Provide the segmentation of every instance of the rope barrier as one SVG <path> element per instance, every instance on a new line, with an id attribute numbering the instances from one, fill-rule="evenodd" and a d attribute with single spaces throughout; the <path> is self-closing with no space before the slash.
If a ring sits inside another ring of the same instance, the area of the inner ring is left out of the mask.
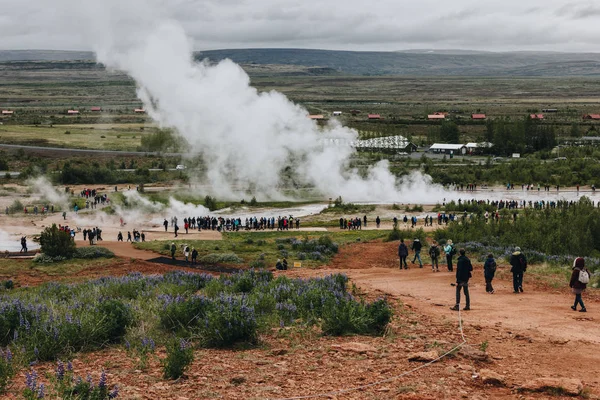
<path id="1" fill-rule="evenodd" d="M 437 362 L 443 358 L 463 347 L 467 343 L 464 334 L 461 314 L 459 309 L 458 314 L 459 329 L 462 340 L 462 342 L 450 350 L 435 359 L 403 373 L 392 377 L 360 386 L 344 389 L 321 393 L 311 395 L 297 396 L 273 399 L 276 400 L 298 400 L 339 395 L 376 386 L 385 383 L 393 381 L 411 374 L 417 371 L 427 367 Z"/>

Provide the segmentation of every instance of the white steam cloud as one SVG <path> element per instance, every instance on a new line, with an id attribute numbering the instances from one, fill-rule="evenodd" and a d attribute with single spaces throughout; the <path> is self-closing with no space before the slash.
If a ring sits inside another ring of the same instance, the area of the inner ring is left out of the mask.
<path id="1" fill-rule="evenodd" d="M 313 185 L 323 196 L 334 197 L 341 195 L 346 201 L 425 202 L 432 197 L 443 197 L 443 188 L 433 185 L 418 173 L 398 181 L 390 172 L 386 162 L 381 162 L 370 168 L 365 178 L 349 167 L 350 156 L 355 152 L 350 146 L 325 144 L 324 139 L 342 139 L 345 143 L 356 139 L 357 133 L 336 123 L 322 129 L 308 119 L 306 110 L 275 91 L 260 93 L 250 86 L 250 79 L 241 67 L 227 60 L 215 65 L 195 62 L 192 58 L 192 45 L 180 23 L 167 17 L 172 3 L 160 0 L 107 0 L 102 2 L 61 0 L 52 2 L 50 16 L 69 15 L 67 25 L 58 20 L 56 26 L 64 26 L 87 38 L 96 51 L 98 60 L 110 68 L 125 71 L 138 83 L 138 94 L 150 116 L 162 126 L 173 128 L 190 143 L 189 153 L 202 155 L 208 167 L 207 178 L 214 194 L 225 196 L 250 190 L 259 197 L 281 198 L 281 172 L 289 166 L 298 183 Z"/>
<path id="2" fill-rule="evenodd" d="M 38 196 L 42 200 L 66 210 L 69 208 L 69 198 L 68 194 L 59 192 L 45 176 L 37 176 L 39 177 L 28 179 L 26 183 L 32 195 Z"/>

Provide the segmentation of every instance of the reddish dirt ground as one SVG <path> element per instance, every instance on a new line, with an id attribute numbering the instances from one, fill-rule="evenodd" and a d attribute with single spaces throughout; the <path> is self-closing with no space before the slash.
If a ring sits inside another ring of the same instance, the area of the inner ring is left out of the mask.
<path id="1" fill-rule="evenodd" d="M 159 359 L 152 359 L 148 370 L 140 372 L 132 358 L 119 348 L 81 355 L 74 363 L 76 371 L 83 375 L 106 369 L 110 383 L 119 383 L 122 398 L 131 399 L 273 399 L 316 394 L 363 385 L 396 376 L 421 364 L 408 361 L 408 353 L 432 349 L 442 353 L 461 342 L 457 313 L 448 309 L 454 302 L 453 274 L 448 272 L 432 273 L 428 263 L 422 270 L 412 264 L 409 270 L 397 270 L 396 243 L 372 242 L 343 246 L 328 268 L 312 270 L 292 270 L 284 273 L 293 276 L 306 277 L 345 272 L 361 292 L 371 298 L 386 295 L 395 305 L 395 316 L 385 337 L 322 337 L 315 329 L 302 332 L 278 328 L 261 338 L 261 346 L 245 350 L 198 350 L 186 379 L 170 382 L 162 379 Z M 571 311 L 572 296 L 566 288 L 553 289 L 542 282 L 535 282 L 525 274 L 525 294 L 514 295 L 509 281 L 500 279 L 495 280 L 496 295 L 486 294 L 480 264 L 476 264 L 470 288 L 472 311 L 461 312 L 467 345 L 472 349 L 486 348 L 488 361 L 480 361 L 460 352 L 406 376 L 365 389 L 322 397 L 333 399 L 529 399 L 564 398 L 550 393 L 521 393 L 516 389 L 530 379 L 542 377 L 573 378 L 583 381 L 586 398 L 600 398 L 600 352 L 595 350 L 600 342 L 600 307 L 597 294 L 585 293 L 584 298 L 590 311 L 586 314 Z M 124 274 L 128 272 L 159 273 L 175 269 L 171 266 L 128 258 L 119 260 L 101 271 L 82 271 L 77 278 Z M 506 384 L 499 386 L 484 385 L 479 377 L 481 369 L 489 369 L 503 376 Z M 364 353 L 337 349 L 336 345 L 358 342 L 374 347 Z M 128 257 L 153 258 L 155 254 L 142 252 L 128 253 Z M 18 390 L 24 381 L 24 372 L 17 378 L 14 390 Z"/>

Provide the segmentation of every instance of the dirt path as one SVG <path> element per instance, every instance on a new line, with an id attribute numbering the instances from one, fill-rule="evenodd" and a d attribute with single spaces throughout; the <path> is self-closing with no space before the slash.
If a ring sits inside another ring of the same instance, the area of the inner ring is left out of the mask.
<path id="1" fill-rule="evenodd" d="M 570 308 L 574 297 L 566 288 L 551 289 L 525 275 L 524 285 L 525 293 L 513 294 L 511 281 L 499 279 L 494 280 L 495 295 L 486 294 L 481 264 L 476 263 L 470 285 L 471 311 L 462 312 L 465 328 L 472 332 L 467 341 L 473 345 L 485 342 L 498 361 L 496 368 L 516 381 L 543 376 L 552 376 L 583 379 L 595 393 L 600 392 L 600 352 L 592 351 L 600 342 L 600 303 L 596 294 L 583 294 L 588 313 L 573 312 Z M 395 243 L 371 243 L 367 244 L 354 244 L 343 248 L 328 269 L 292 271 L 295 275 L 304 276 L 323 275 L 338 272 L 346 273 L 353 283 L 368 293 L 381 293 L 400 301 L 417 314 L 451 325 L 456 325 L 456 312 L 449 310 L 455 300 L 454 273 L 448 272 L 445 263 L 440 270 L 444 272 L 432 273 L 430 264 L 425 264 L 423 270 L 416 265 L 409 265 L 409 270 L 398 270 Z M 500 269 L 510 268 L 501 264 Z M 464 307 L 464 295 L 461 302 Z"/>

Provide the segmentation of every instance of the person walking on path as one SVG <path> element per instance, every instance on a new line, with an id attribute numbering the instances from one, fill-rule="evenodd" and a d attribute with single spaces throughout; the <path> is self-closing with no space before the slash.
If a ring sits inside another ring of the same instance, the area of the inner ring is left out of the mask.
<path id="1" fill-rule="evenodd" d="M 415 264 L 416 260 L 418 259 L 420 267 L 420 268 L 424 268 L 423 267 L 422 261 L 420 256 L 420 252 L 422 248 L 422 244 L 418 238 L 415 238 L 412 243 L 411 248 L 415 253 L 412 263 Z"/>
<path id="2" fill-rule="evenodd" d="M 470 310 L 470 299 L 468 287 L 468 282 L 471 277 L 471 272 L 473 269 L 472 265 L 469 259 L 465 254 L 466 253 L 465 249 L 460 249 L 460 255 L 457 260 L 456 283 L 456 303 L 454 307 L 451 307 L 451 310 L 458 311 L 460 306 L 461 289 L 464 290 L 466 305 L 462 310 Z"/>
<path id="3" fill-rule="evenodd" d="M 448 271 L 452 272 L 453 270 L 452 258 L 456 252 L 456 250 L 453 244 L 452 240 L 449 239 L 444 247 L 444 251 L 446 255 L 446 258 Z"/>
<path id="4" fill-rule="evenodd" d="M 515 252 L 512 253 L 510 260 L 511 268 L 511 272 L 513 275 L 513 285 L 514 293 L 518 293 L 523 292 L 523 276 L 525 271 L 527 267 L 527 263 L 526 259 L 524 255 L 521 251 L 521 247 L 515 247 Z"/>
<path id="5" fill-rule="evenodd" d="M 487 258 L 484 264 L 484 276 L 486 284 L 486 292 L 492 294 L 495 292 L 492 286 L 492 281 L 495 275 L 497 264 L 492 254 L 491 253 L 487 255 Z"/>
<path id="6" fill-rule="evenodd" d="M 581 307 L 580 312 L 585 312 L 587 311 L 582 299 L 582 293 L 586 288 L 588 282 L 589 284 L 590 273 L 585 267 L 584 258 L 579 257 L 574 260 L 573 269 L 571 277 L 569 286 L 571 287 L 573 294 L 575 294 L 575 300 L 574 305 L 570 307 L 575 311 L 577 310 L 578 303 Z"/>
<path id="7" fill-rule="evenodd" d="M 188 245 L 184 245 L 184 255 L 186 263 L 189 262 L 190 251 L 190 247 Z"/>
<path id="8" fill-rule="evenodd" d="M 439 272 L 439 264 L 438 260 L 440 255 L 440 250 L 438 246 L 436 241 L 433 241 L 433 242 L 429 250 L 429 254 L 431 258 L 432 262 L 432 272 Z"/>
<path id="9" fill-rule="evenodd" d="M 174 242 L 173 241 L 170 248 L 171 256 L 172 260 L 175 260 L 176 246 Z"/>
<path id="10" fill-rule="evenodd" d="M 191 257 L 191 262 L 193 265 L 197 263 L 198 251 L 194 248 L 192 248 Z"/>
<path id="11" fill-rule="evenodd" d="M 408 269 L 407 262 L 408 252 L 408 248 L 404 242 L 404 239 L 400 239 L 400 244 L 398 248 L 398 253 L 400 260 L 400 269 L 402 269 L 404 264 L 404 269 Z"/>
<path id="12" fill-rule="evenodd" d="M 167 232 L 168 228 L 168 223 L 167 219 L 164 219 L 163 225 L 164 225 L 165 232 Z"/>

